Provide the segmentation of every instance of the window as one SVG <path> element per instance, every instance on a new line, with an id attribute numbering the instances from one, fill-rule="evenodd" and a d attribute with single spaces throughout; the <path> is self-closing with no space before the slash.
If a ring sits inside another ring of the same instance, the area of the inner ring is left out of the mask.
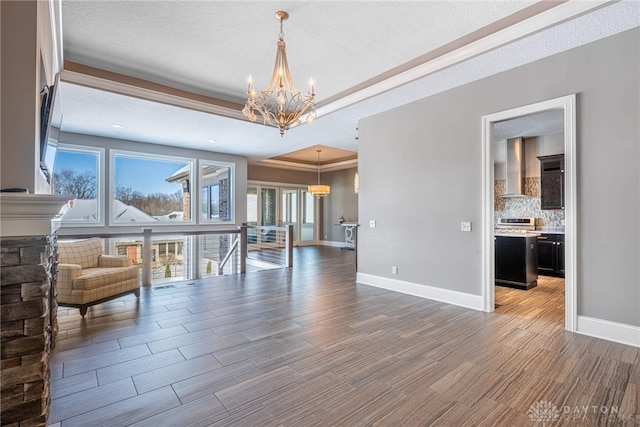
<path id="1" fill-rule="evenodd" d="M 103 223 L 101 204 L 102 197 L 101 190 L 104 179 L 101 165 L 104 154 L 104 150 L 97 148 L 77 146 L 70 146 L 61 143 L 56 152 L 52 180 L 52 194 L 68 194 L 74 198 L 71 208 L 66 211 L 60 220 L 64 226 L 84 226 Z"/>
<path id="2" fill-rule="evenodd" d="M 191 214 L 192 204 L 190 193 L 193 180 L 193 160 L 146 154 L 138 154 L 122 152 L 112 152 L 112 198 L 111 221 L 115 224 L 145 224 L 164 225 L 180 223 L 192 223 L 193 219 Z"/>
<path id="3" fill-rule="evenodd" d="M 233 221 L 233 207 L 232 203 L 233 187 L 233 183 L 231 178 L 233 175 L 233 166 L 229 164 L 220 163 L 208 161 L 201 161 L 200 170 L 200 177 L 202 201 L 201 206 L 200 218 L 202 222 L 228 222 Z"/>

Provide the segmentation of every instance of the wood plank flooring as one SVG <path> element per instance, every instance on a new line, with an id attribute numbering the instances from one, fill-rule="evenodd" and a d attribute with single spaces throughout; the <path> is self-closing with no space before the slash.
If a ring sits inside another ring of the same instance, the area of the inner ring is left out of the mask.
<path id="1" fill-rule="evenodd" d="M 295 248 L 295 267 L 176 283 L 173 288 L 144 289 L 139 300 L 129 296 L 90 308 L 83 320 L 76 309 L 59 309 L 60 333 L 52 359 L 50 426 L 369 426 L 513 426 L 544 425 L 529 415 L 532 404 L 545 425 L 640 425 L 640 349 L 563 331 L 562 281 L 542 277 L 539 287 L 529 291 L 496 288 L 497 312 L 483 313 L 355 283 L 354 252 L 327 247 Z M 555 406 L 555 411 L 544 409 L 539 402 Z"/>

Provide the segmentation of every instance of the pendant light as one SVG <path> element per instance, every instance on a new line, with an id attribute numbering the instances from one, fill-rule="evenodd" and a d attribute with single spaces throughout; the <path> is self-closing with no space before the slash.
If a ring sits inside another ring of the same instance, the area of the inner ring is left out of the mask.
<path id="1" fill-rule="evenodd" d="M 317 167 L 318 181 L 317 185 L 308 185 L 308 192 L 315 196 L 319 199 L 327 196 L 330 192 L 330 186 L 320 184 L 320 154 L 321 150 L 316 150 L 318 154 L 318 162 Z"/>

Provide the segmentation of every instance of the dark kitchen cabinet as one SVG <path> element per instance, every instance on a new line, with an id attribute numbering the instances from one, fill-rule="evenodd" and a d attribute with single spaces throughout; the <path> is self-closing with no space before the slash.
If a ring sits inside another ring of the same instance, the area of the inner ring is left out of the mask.
<path id="1" fill-rule="evenodd" d="M 495 236 L 495 284 L 498 285 L 527 290 L 536 286 L 538 274 L 537 265 L 538 264 L 536 238 L 535 236 Z"/>
<path id="2" fill-rule="evenodd" d="M 541 187 L 541 209 L 545 210 L 558 209 L 564 209 L 564 154 L 559 155 L 543 156 L 538 157 L 540 163 Z"/>
<path id="3" fill-rule="evenodd" d="M 565 273 L 564 268 L 564 234 L 543 234 L 537 237 L 538 267 L 538 274 L 542 275 L 560 277 L 564 277 Z"/>

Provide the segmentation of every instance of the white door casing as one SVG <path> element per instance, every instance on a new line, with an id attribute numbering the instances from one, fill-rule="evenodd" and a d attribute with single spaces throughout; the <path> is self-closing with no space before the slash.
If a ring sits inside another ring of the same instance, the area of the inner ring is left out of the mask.
<path id="1" fill-rule="evenodd" d="M 492 142 L 494 122 L 502 121 L 550 110 L 562 110 L 564 114 L 564 141 L 565 163 L 564 179 L 565 189 L 565 329 L 572 332 L 576 332 L 577 314 L 577 253 L 576 249 L 577 235 L 577 221 L 576 142 L 576 94 L 569 95 L 483 116 L 482 121 L 482 211 L 482 281 L 483 311 L 490 312 L 495 310 L 494 209 L 494 170 L 493 166 L 494 150 Z"/>

